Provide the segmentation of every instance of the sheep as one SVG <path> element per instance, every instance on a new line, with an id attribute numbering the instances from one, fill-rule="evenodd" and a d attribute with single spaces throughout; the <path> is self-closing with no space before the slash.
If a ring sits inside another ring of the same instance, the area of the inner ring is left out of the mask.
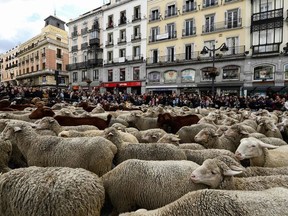
<path id="1" fill-rule="evenodd" d="M 152 143 L 156 142 L 167 133 L 165 130 L 158 128 L 152 128 L 148 130 L 143 130 L 139 131 L 131 132 L 138 140 L 141 143 Z"/>
<path id="2" fill-rule="evenodd" d="M 81 168 L 47 167 L 33 167 L 15 169 L 1 175 L 0 176 L 0 215 L 22 216 L 25 215 L 49 215 L 53 216 L 60 215 L 87 216 L 100 216 L 101 209 L 104 203 L 105 193 L 102 180 L 95 174 Z"/>
<path id="3" fill-rule="evenodd" d="M 133 112 L 133 113 L 130 114 L 130 118 L 129 118 L 126 120 L 130 126 L 134 126 L 135 127 L 139 130 L 147 130 L 153 128 L 157 128 L 157 120 L 158 118 L 149 117 L 145 117 L 138 113 Z"/>
<path id="4" fill-rule="evenodd" d="M 165 205 L 176 200 L 190 191 L 192 191 L 205 188 L 205 186 L 200 184 L 194 184 L 190 179 L 191 172 L 196 169 L 199 165 L 191 161 L 181 160 L 183 161 L 147 161 L 135 159 L 130 159 L 121 163 L 113 169 L 101 177 L 103 182 L 106 193 L 106 197 L 111 201 L 113 208 L 113 215 L 119 215 L 116 213 L 121 213 L 134 210 L 138 207 L 139 208 L 154 209 Z"/>
<path id="5" fill-rule="evenodd" d="M 181 149 L 186 149 L 195 150 L 199 150 L 206 149 L 205 147 L 200 144 L 196 143 L 182 143 L 177 146 Z"/>
<path id="6" fill-rule="evenodd" d="M 234 142 L 230 142 L 230 140 L 225 137 L 227 136 L 223 135 L 219 137 L 218 136 L 218 135 L 214 129 L 210 128 L 205 128 L 195 135 L 194 140 L 198 143 L 199 143 L 205 147 L 210 149 L 213 148 L 220 149 L 224 149 L 228 150 L 234 153 L 237 147 Z"/>
<path id="7" fill-rule="evenodd" d="M 134 212 L 120 214 L 120 216 L 201 216 L 207 215 L 236 216 L 257 216 L 280 215 L 287 216 L 288 209 L 287 205 L 288 189 L 277 187 L 261 191 L 246 191 L 218 190 L 206 189 L 190 192 L 173 202 L 167 205 L 157 209 L 148 211 L 144 209 L 141 209 Z"/>
<path id="8" fill-rule="evenodd" d="M 0 115 L 0 119 L 9 119 L 20 120 L 29 122 L 33 122 L 35 121 L 34 119 L 30 119 L 29 116 L 32 113 L 27 113 L 20 115 L 22 114 L 16 114 L 5 112 L 6 113 L 1 113 Z"/>
<path id="9" fill-rule="evenodd" d="M 271 167 L 275 167 L 288 166 L 288 161 L 287 157 L 288 149 L 288 145 L 278 146 L 273 145 L 265 143 L 262 141 L 258 139 L 253 137 L 248 137 L 250 138 L 243 138 L 235 153 L 236 157 L 240 160 L 246 159 L 250 159 L 250 162 L 251 166 Z M 272 150 L 267 150 L 269 149 L 274 149 Z"/>
<path id="10" fill-rule="evenodd" d="M 120 123 L 114 123 L 110 126 L 113 127 L 114 127 L 118 130 L 125 132 L 125 129 L 128 127 Z"/>
<path id="11" fill-rule="evenodd" d="M 10 141 L 9 140 L 5 140 L 0 137 L 0 173 L 4 173 L 10 171 L 10 169 L 8 165 L 12 152 L 12 145 Z"/>
<path id="12" fill-rule="evenodd" d="M 92 137 L 70 138 L 65 138 L 53 136 L 42 136 L 37 134 L 31 126 L 20 122 L 9 122 L 1 134 L 5 140 L 10 140 L 13 144 L 15 143 L 20 151 L 27 160 L 28 166 L 40 166 L 44 167 L 49 166 L 57 166 L 77 168 L 83 168 L 95 173 L 100 176 L 112 169 L 112 161 L 117 151 L 117 147 L 110 141 L 102 137 Z"/>
<path id="13" fill-rule="evenodd" d="M 165 134 L 156 142 L 159 143 L 170 143 L 174 145 L 179 146 L 179 142 L 180 140 L 178 136 L 177 135 L 168 133 L 169 134 Z"/>
<path id="14" fill-rule="evenodd" d="M 257 130 L 259 133 L 262 133 L 268 137 L 272 137 L 279 138 L 283 140 L 283 139 L 282 135 L 280 131 L 277 127 L 274 121 L 270 119 L 262 118 L 258 121 L 258 125 Z"/>
<path id="15" fill-rule="evenodd" d="M 217 127 L 213 125 L 204 123 L 202 124 L 198 124 L 200 123 L 189 126 L 184 126 L 175 134 L 179 135 L 180 141 L 180 143 L 195 143 L 196 141 L 194 139 L 195 135 L 201 130 L 204 128 L 213 128 L 215 131 L 217 128 Z"/>
<path id="16" fill-rule="evenodd" d="M 188 160 L 192 161 L 200 165 L 207 159 L 211 158 L 211 159 L 221 155 L 225 155 L 229 156 L 235 160 L 238 161 L 238 160 L 232 152 L 228 150 L 222 149 L 207 149 L 199 150 L 183 149 L 187 157 L 187 161 Z"/>
<path id="17" fill-rule="evenodd" d="M 99 129 L 95 126 L 93 125 L 88 125 L 70 126 L 62 126 L 52 117 L 43 117 L 42 119 L 35 122 L 36 125 L 37 123 L 37 129 L 39 130 L 48 129 L 54 131 L 57 135 L 61 132 L 65 130 L 73 130 L 82 131 L 91 130 L 95 130 Z"/>
<path id="18" fill-rule="evenodd" d="M 243 171 L 236 169 L 237 170 L 229 168 L 223 161 L 213 158 L 215 159 L 208 159 L 204 161 L 202 165 L 194 170 L 191 175 L 191 180 L 195 183 L 205 184 L 208 187 L 212 189 L 235 190 L 261 190 L 268 189 L 274 187 L 283 187 L 288 188 L 288 175 L 259 176 L 255 177 L 239 178 L 233 176 L 239 174 Z"/>
<path id="19" fill-rule="evenodd" d="M 288 175 L 288 166 L 284 167 L 277 167 L 273 168 L 267 167 L 263 167 L 253 166 L 244 168 L 240 163 L 233 158 L 227 155 L 222 155 L 214 158 L 222 161 L 231 169 L 234 170 L 243 171 L 239 174 L 237 174 L 237 177 L 246 177 L 261 176 L 280 175 Z"/>

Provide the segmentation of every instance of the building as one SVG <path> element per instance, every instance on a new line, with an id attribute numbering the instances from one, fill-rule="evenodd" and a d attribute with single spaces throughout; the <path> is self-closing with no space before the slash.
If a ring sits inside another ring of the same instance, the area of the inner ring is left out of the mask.
<path id="1" fill-rule="evenodd" d="M 102 87 L 107 91 L 115 93 L 120 92 L 135 93 L 139 94 L 145 92 L 146 78 L 146 48 L 147 6 L 147 2 L 142 0 L 114 0 L 110 3 L 103 6 L 103 40 L 106 44 L 103 44 L 103 61 L 104 65 L 103 70 L 103 80 Z"/>
<path id="2" fill-rule="evenodd" d="M 233 94 L 237 95 L 247 93 L 248 89 L 254 89 L 254 82 L 252 78 L 255 70 L 259 70 L 260 62 L 267 62 L 267 55 L 270 61 L 273 52 L 266 52 L 270 49 L 274 49 L 273 54 L 275 62 L 283 62 L 279 67 L 275 65 L 275 70 L 272 74 L 280 74 L 283 79 L 284 69 L 283 65 L 287 60 L 287 56 L 282 55 L 282 48 L 287 42 L 287 37 L 283 39 L 283 35 L 287 34 L 287 25 L 278 26 L 277 20 L 282 19 L 283 25 L 284 5 L 284 0 L 260 0 L 256 1 L 228 0 L 196 0 L 172 1 L 148 0 L 147 10 L 149 17 L 147 28 L 149 39 L 147 46 L 147 82 L 146 91 L 172 93 L 193 92 L 203 94 L 211 93 L 211 80 L 217 94 Z M 275 34 L 280 37 L 267 46 L 262 46 L 263 42 L 259 37 L 264 37 L 268 40 L 264 35 L 258 36 L 258 44 L 256 42 L 257 33 L 252 33 L 260 23 L 254 16 L 259 17 L 258 5 L 269 4 L 272 2 L 273 8 L 260 9 L 264 15 L 268 10 L 275 15 L 260 22 L 271 20 L 275 29 L 279 28 L 283 30 L 275 30 Z M 279 86 L 280 75 L 275 81 L 273 77 L 273 86 Z M 283 12 L 281 18 L 275 18 L 278 9 Z M 225 53 L 223 47 L 229 47 Z M 254 36 L 255 40 L 251 40 Z"/>
<path id="3" fill-rule="evenodd" d="M 101 40 L 102 32 L 102 14 L 103 16 L 102 8 L 97 8 L 79 16 L 78 18 L 70 20 L 67 24 L 69 31 L 69 65 L 67 66 L 70 76 L 69 82 L 73 89 L 76 90 L 80 87 L 83 89 L 90 89 L 88 88 L 99 89 L 101 86 L 103 66 L 103 59 L 102 38 Z"/>
<path id="4" fill-rule="evenodd" d="M 50 16 L 45 19 L 45 27 L 42 29 L 40 34 L 23 43 L 19 46 L 19 50 L 17 54 L 18 62 L 18 71 L 14 74 L 14 78 L 18 85 L 37 87 L 47 88 L 48 87 L 58 87 L 66 88 L 68 85 L 68 74 L 66 71 L 66 66 L 69 60 L 68 57 L 68 36 L 64 26 L 65 22 L 54 16 Z M 58 76 L 58 83 L 56 82 L 55 71 L 59 74 Z"/>
<path id="5" fill-rule="evenodd" d="M 18 59 L 17 55 L 20 47 L 16 46 L 0 56 L 0 66 L 1 82 L 6 85 L 11 84 L 11 85 L 15 85 L 16 83 L 15 79 L 15 75 L 18 74 Z"/>

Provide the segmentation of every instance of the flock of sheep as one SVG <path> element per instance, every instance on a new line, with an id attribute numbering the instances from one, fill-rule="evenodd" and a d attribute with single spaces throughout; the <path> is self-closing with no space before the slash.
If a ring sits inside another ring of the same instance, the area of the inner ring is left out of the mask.
<path id="1" fill-rule="evenodd" d="M 288 216 L 288 112 L 260 110 L 255 112 L 245 109 L 231 109 L 227 108 L 215 109 L 161 106 L 153 107 L 142 106 L 140 110 L 130 111 L 105 111 L 100 105 L 88 113 L 83 108 L 66 104 L 57 104 L 51 108 L 57 115 L 70 116 L 96 116 L 102 119 L 111 118 L 109 126 L 102 130 L 93 125 L 61 126 L 54 117 L 48 116 L 36 120 L 28 118 L 34 107 L 20 111 L 5 111 L 0 112 L 0 185 L 0 216 L 97 216 L 103 215 L 138 216 L 227 216 L 272 216 Z M 197 124 L 182 126 L 176 134 L 169 133 L 157 126 L 157 115 L 169 112 L 173 116 L 197 115 L 200 119 Z"/>

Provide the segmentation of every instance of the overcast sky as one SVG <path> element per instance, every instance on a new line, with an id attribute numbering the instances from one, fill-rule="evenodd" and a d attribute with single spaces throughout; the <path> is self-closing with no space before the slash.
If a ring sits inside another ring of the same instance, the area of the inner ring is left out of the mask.
<path id="1" fill-rule="evenodd" d="M 103 0 L 0 0 L 0 18 L 1 22 L 0 27 L 0 53 L 3 53 L 16 46 L 32 38 L 40 33 L 45 24 L 44 19 L 51 15 L 54 15 L 54 11 L 56 10 L 56 16 L 65 22 L 69 22 L 69 19 L 73 19 L 84 13 L 99 7 L 103 5 Z M 67 26 L 65 30 L 68 30 Z"/>

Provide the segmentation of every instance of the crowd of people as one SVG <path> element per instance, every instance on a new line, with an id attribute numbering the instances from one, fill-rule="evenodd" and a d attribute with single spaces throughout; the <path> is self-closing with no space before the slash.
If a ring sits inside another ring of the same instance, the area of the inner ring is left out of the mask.
<path id="1" fill-rule="evenodd" d="M 264 96 L 258 95 L 243 97 L 244 96 L 226 95 L 215 95 L 214 101 L 210 95 L 200 95 L 196 93 L 184 93 L 178 94 L 174 93 L 170 94 L 153 94 L 153 92 L 145 93 L 140 95 L 129 93 L 131 94 L 124 93 L 114 94 L 109 92 L 101 93 L 97 90 L 93 90 L 89 91 L 85 90 L 80 90 L 64 89 L 58 90 L 54 88 L 50 88 L 42 89 L 38 87 L 12 86 L 7 85 L 9 86 L 0 85 L 0 99 L 7 98 L 12 101 L 15 101 L 20 104 L 24 99 L 30 99 L 37 97 L 49 101 L 53 100 L 70 102 L 71 103 L 83 100 L 88 100 L 95 104 L 100 103 L 114 103 L 119 104 L 129 102 L 135 105 L 140 105 L 145 104 L 153 106 L 162 105 L 180 106 L 197 107 L 213 107 L 218 108 L 222 107 L 239 108 L 249 108 L 253 110 L 266 109 L 270 111 L 275 110 L 279 110 L 286 111 L 285 104 L 288 108 L 288 94 L 287 93 L 283 95 L 275 94 L 271 96 Z"/>

